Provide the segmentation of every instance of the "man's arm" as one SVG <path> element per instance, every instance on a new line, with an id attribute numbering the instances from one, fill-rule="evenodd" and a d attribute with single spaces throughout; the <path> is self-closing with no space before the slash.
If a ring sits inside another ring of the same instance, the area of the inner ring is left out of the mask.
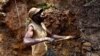
<path id="1" fill-rule="evenodd" d="M 42 42 L 47 41 L 51 42 L 57 40 L 55 41 L 60 41 L 61 40 L 74 38 L 74 36 L 63 36 L 52 34 L 51 33 L 51 37 L 47 37 L 35 38 L 36 39 L 30 38 L 34 35 L 33 28 L 32 26 L 29 26 L 28 31 L 27 31 L 23 40 L 24 40 L 24 44 L 29 45 L 34 45 Z"/>
<path id="2" fill-rule="evenodd" d="M 67 40 L 76 38 L 76 36 L 70 36 L 72 35 L 67 36 L 55 35 L 56 34 L 52 35 L 53 36 L 51 37 L 55 39 L 55 41 Z"/>
<path id="3" fill-rule="evenodd" d="M 24 44 L 29 45 L 33 45 L 46 41 L 50 42 L 54 41 L 58 41 L 68 39 L 74 38 L 74 36 L 64 36 L 54 35 L 53 34 L 51 38 L 49 37 L 36 38 L 35 39 L 31 38 L 33 34 L 32 33 L 31 31 L 28 31 L 25 36 L 24 39 Z"/>
<path id="4" fill-rule="evenodd" d="M 24 38 L 24 44 L 29 45 L 33 45 L 46 41 L 46 39 L 44 38 L 39 38 L 35 39 L 31 38 Z"/>
<path id="5" fill-rule="evenodd" d="M 47 41 L 51 42 L 55 39 L 47 37 L 40 38 L 36 38 L 34 39 L 30 37 L 24 37 L 24 44 L 29 45 L 33 45 L 46 41 Z"/>
<path id="6" fill-rule="evenodd" d="M 45 41 L 49 41 L 50 42 L 54 40 L 55 39 L 47 37 L 35 38 L 36 39 L 31 38 L 34 34 L 32 26 L 29 26 L 28 31 L 27 31 L 23 40 L 24 44 L 29 45 L 34 45 Z"/>
<path id="7" fill-rule="evenodd" d="M 76 37 L 74 36 L 67 36 L 55 35 L 56 34 L 52 35 L 53 38 L 58 39 L 71 39 Z"/>

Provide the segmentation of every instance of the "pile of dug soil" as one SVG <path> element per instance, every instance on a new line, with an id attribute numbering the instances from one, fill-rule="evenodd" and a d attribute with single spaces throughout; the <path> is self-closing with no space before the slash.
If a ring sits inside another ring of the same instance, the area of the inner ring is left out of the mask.
<path id="1" fill-rule="evenodd" d="M 75 14 L 74 14 L 68 10 L 63 10 L 65 11 L 61 10 L 63 11 L 59 10 L 54 10 L 54 11 L 47 13 L 46 12 L 46 16 L 44 22 L 49 31 L 51 31 L 52 34 L 67 35 L 79 35 L 79 31 L 78 30 L 77 25 L 75 25 L 75 23 L 77 19 L 75 18 Z"/>
<path id="2" fill-rule="evenodd" d="M 65 35 L 70 35 L 79 36 L 80 34 L 79 30 L 78 29 L 76 24 L 75 23 L 77 19 L 75 17 L 75 13 L 74 15 L 71 11 L 67 10 L 61 10 L 63 11 L 59 10 L 54 10 L 54 11 L 46 13 L 46 16 L 44 22 L 47 28 L 52 34 Z M 48 44 L 48 46 L 50 50 L 49 49 L 48 54 L 50 52 L 51 55 L 64 56 L 69 55 L 67 56 L 72 55 L 78 54 L 77 55 L 77 56 L 82 55 L 78 53 L 81 53 L 81 48 L 80 50 L 81 42 L 78 41 L 74 39 L 75 40 L 66 40 L 55 42 L 50 43 L 52 44 Z M 73 49 L 75 53 L 76 52 L 75 54 L 71 54 L 73 53 L 72 51 Z M 53 52 L 55 53 L 51 53 L 51 51 Z M 77 44 L 74 44 L 75 43 Z"/>

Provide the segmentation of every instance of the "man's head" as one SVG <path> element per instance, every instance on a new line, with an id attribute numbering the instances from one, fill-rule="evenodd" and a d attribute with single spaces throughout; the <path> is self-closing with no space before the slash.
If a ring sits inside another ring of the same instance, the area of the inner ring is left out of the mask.
<path id="1" fill-rule="evenodd" d="M 41 16 L 42 11 L 43 13 L 43 9 L 41 8 L 31 8 L 29 11 L 29 17 L 35 22 L 39 24 L 43 21 L 43 18 Z"/>
<path id="2" fill-rule="evenodd" d="M 28 13 L 29 13 L 29 17 L 32 18 L 32 17 L 38 15 L 36 14 L 41 14 L 43 10 L 42 8 L 31 8 Z"/>

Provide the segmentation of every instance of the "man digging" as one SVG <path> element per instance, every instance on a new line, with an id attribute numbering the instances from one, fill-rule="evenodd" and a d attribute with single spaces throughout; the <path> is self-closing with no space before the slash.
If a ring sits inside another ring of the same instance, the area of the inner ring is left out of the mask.
<path id="1" fill-rule="evenodd" d="M 47 48 L 46 42 L 50 42 L 57 41 L 61 40 L 74 38 L 74 36 L 61 36 L 53 34 L 51 34 L 48 30 L 47 28 L 46 30 L 45 24 L 44 26 L 43 21 L 44 19 L 42 13 L 43 15 L 43 9 L 39 8 L 31 8 L 29 11 L 29 16 L 32 21 L 28 26 L 27 31 L 24 38 L 23 39 L 24 44 L 32 46 L 32 56 L 44 56 L 45 52 L 46 54 Z M 49 36 L 50 37 L 47 36 L 48 34 Z"/>

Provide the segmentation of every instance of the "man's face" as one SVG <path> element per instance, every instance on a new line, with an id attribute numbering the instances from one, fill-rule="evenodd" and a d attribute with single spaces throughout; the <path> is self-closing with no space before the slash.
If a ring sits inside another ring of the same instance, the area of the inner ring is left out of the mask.
<path id="1" fill-rule="evenodd" d="M 41 13 L 39 14 L 33 15 L 31 19 L 36 23 L 39 24 L 42 22 L 43 22 L 44 18 L 42 16 L 41 18 Z"/>

